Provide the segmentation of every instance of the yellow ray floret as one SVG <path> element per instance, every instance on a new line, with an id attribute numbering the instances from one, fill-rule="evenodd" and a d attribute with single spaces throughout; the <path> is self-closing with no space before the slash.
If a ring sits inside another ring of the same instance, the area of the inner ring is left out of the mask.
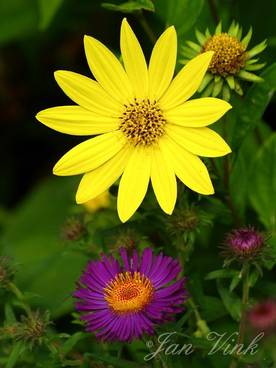
<path id="1" fill-rule="evenodd" d="M 177 51 L 177 37 L 174 27 L 169 27 L 158 39 L 153 49 L 148 67 L 141 46 L 125 18 L 122 23 L 120 40 L 123 66 L 110 50 L 97 40 L 86 35 L 84 39 L 85 51 L 88 63 L 95 80 L 72 72 L 59 71 L 54 74 L 60 87 L 77 105 L 50 108 L 37 113 L 37 119 L 45 125 L 62 133 L 77 135 L 98 135 L 76 146 L 64 155 L 54 167 L 54 174 L 62 176 L 84 174 L 79 186 L 76 197 L 77 203 L 84 203 L 106 191 L 112 184 L 120 178 L 117 207 L 120 219 L 125 223 L 135 212 L 145 197 L 150 181 L 160 207 L 169 215 L 173 212 L 177 196 L 176 176 L 191 190 L 205 195 L 213 194 L 214 190 L 206 167 L 198 156 L 209 157 L 217 157 L 229 154 L 231 150 L 225 141 L 216 133 L 207 127 L 222 117 L 231 107 L 228 102 L 215 98 L 202 98 L 189 100 L 199 87 L 214 53 L 206 52 L 193 59 L 173 78 Z"/>

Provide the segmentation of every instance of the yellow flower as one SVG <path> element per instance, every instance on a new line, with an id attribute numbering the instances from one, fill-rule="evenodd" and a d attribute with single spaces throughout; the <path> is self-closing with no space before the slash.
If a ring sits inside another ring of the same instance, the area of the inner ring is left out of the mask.
<path id="1" fill-rule="evenodd" d="M 88 212 L 92 213 L 96 212 L 100 209 L 104 208 L 108 208 L 110 204 L 110 195 L 108 191 L 106 191 L 96 197 L 94 197 L 88 201 L 84 203 L 83 204 L 83 205 L 87 211 Z"/>
<path id="2" fill-rule="evenodd" d="M 167 214 L 171 214 L 175 205 L 177 194 L 176 176 L 189 188 L 201 194 L 213 194 L 214 190 L 206 166 L 197 156 L 218 157 L 231 152 L 230 148 L 218 134 L 206 127 L 220 118 L 231 106 L 225 101 L 214 98 L 204 98 L 187 101 L 197 90 L 208 68 L 213 52 L 203 53 L 192 60 L 173 78 L 176 60 L 177 46 L 177 35 L 174 27 L 169 27 L 158 39 L 153 49 L 148 68 L 141 46 L 125 18 L 122 23 L 120 44 L 124 67 L 111 51 L 95 38 L 84 36 L 85 52 L 89 66 L 96 80 L 68 71 L 55 71 L 55 78 L 60 87 L 77 105 L 56 107 L 44 110 L 37 114 L 37 119 L 48 127 L 64 133 L 75 135 L 99 135 L 74 147 L 59 160 L 53 170 L 54 174 L 62 176 L 84 174 L 79 186 L 76 196 L 77 203 L 84 203 L 104 192 L 122 175 L 119 186 L 117 207 L 120 220 L 125 222 L 133 215 L 145 197 L 150 180 L 160 206 Z"/>

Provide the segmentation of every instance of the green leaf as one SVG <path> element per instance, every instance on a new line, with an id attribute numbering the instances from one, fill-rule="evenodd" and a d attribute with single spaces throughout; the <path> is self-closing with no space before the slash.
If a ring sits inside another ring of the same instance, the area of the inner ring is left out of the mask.
<path id="1" fill-rule="evenodd" d="M 238 285 L 242 279 L 242 276 L 240 272 L 237 272 L 233 277 L 230 285 L 229 290 L 232 292 Z"/>
<path id="2" fill-rule="evenodd" d="M 5 43 L 10 41 L 24 38 L 29 35 L 33 32 L 37 30 L 38 20 L 38 13 L 35 0 L 11 0 L 9 1 L 0 1 L 0 43 Z"/>
<path id="3" fill-rule="evenodd" d="M 11 325 L 15 323 L 16 323 L 16 317 L 13 310 L 12 306 L 8 303 L 6 303 L 5 306 L 5 318 L 7 323 Z"/>
<path id="4" fill-rule="evenodd" d="M 231 197 L 235 210 L 237 214 L 240 219 L 244 219 L 246 214 L 246 210 L 249 203 L 248 194 L 248 183 L 249 183 L 253 160 L 259 148 L 259 142 L 267 139 L 271 134 L 271 130 L 269 126 L 263 121 L 259 121 L 256 126 L 257 130 L 257 135 L 255 131 L 253 131 L 245 138 L 236 156 L 233 161 L 233 165 L 231 171 L 229 182 Z M 233 131 L 232 134 L 236 134 Z"/>
<path id="5" fill-rule="evenodd" d="M 173 25 L 177 28 L 178 37 L 181 36 L 191 28 L 195 23 L 197 19 L 200 14 L 204 4 L 204 0 L 176 0 L 172 1 L 164 0 L 155 0 L 155 7 L 157 15 L 164 21 L 166 25 Z"/>
<path id="6" fill-rule="evenodd" d="M 259 270 L 256 268 L 254 268 L 251 272 L 249 276 L 249 287 L 254 287 L 259 278 L 260 274 Z"/>
<path id="7" fill-rule="evenodd" d="M 235 209 L 240 217 L 244 217 L 246 206 L 248 190 L 248 158 L 246 156 L 242 147 L 239 151 L 236 159 L 233 166 L 229 180 L 229 184 L 231 196 Z"/>
<path id="8" fill-rule="evenodd" d="M 47 28 L 50 23 L 63 2 L 63 0 L 38 0 L 39 9 L 40 15 L 39 28 L 43 30 Z"/>
<path id="9" fill-rule="evenodd" d="M 103 3 L 102 2 L 102 7 L 109 10 L 113 11 L 117 11 L 125 13 L 130 13 L 141 10 L 154 11 L 154 5 L 151 0 L 135 0 L 131 1 L 125 2 L 121 4 Z"/>
<path id="10" fill-rule="evenodd" d="M 252 170 L 248 187 L 249 191 L 249 198 L 252 205 L 258 214 L 260 219 L 266 228 L 273 232 L 276 232 L 276 205 L 275 207 L 276 199 L 276 168 L 275 164 L 276 160 L 276 133 L 271 135 L 271 136 L 260 149 L 252 165 Z"/>
<path id="11" fill-rule="evenodd" d="M 15 280 L 19 288 L 27 292 L 38 294 L 39 298 L 31 298 L 30 303 L 35 306 L 45 308 L 55 313 L 54 317 L 67 311 L 72 308 L 72 301 L 70 297 L 75 287 L 75 283 L 87 261 L 86 257 L 63 246 L 60 235 L 62 226 L 70 210 L 74 205 L 75 179 L 69 178 L 62 179 L 53 177 L 43 183 L 30 194 L 11 216 L 11 219 L 3 235 L 4 253 L 13 258 L 15 263 L 19 265 Z"/>
<path id="12" fill-rule="evenodd" d="M 5 368 L 13 368 L 16 364 L 20 356 L 23 352 L 25 350 L 25 346 L 23 342 L 21 341 L 15 343 L 12 350 L 10 354 L 6 365 Z"/>
<path id="13" fill-rule="evenodd" d="M 276 62 L 263 71 L 260 76 L 264 81 L 260 83 L 253 84 L 246 95 L 244 99 L 237 101 L 236 105 L 231 114 L 233 114 L 236 121 L 236 126 L 235 133 L 233 137 L 232 148 L 239 148 L 242 142 L 247 135 L 252 131 L 253 131 L 257 124 L 261 119 L 276 89 Z"/>
<path id="14" fill-rule="evenodd" d="M 234 276 L 239 272 L 235 270 L 224 269 L 220 269 L 211 272 L 206 275 L 205 279 L 207 280 L 211 280 L 221 278 L 230 278 Z"/>
<path id="15" fill-rule="evenodd" d="M 224 305 L 227 310 L 231 316 L 235 321 L 239 321 L 240 320 L 241 312 L 241 302 L 239 298 L 232 292 L 229 291 L 224 285 L 220 279 L 217 279 L 217 288 Z"/>
<path id="16" fill-rule="evenodd" d="M 202 316 L 208 323 L 216 320 L 226 315 L 227 313 L 226 309 L 221 301 L 218 297 L 208 296 L 204 296 L 201 301 L 201 305 L 200 309 L 202 313 Z"/>
<path id="17" fill-rule="evenodd" d="M 87 337 L 87 334 L 83 332 L 77 332 L 68 338 L 68 339 L 63 345 L 60 350 L 61 350 L 64 355 L 64 356 L 68 354 L 79 341 Z"/>

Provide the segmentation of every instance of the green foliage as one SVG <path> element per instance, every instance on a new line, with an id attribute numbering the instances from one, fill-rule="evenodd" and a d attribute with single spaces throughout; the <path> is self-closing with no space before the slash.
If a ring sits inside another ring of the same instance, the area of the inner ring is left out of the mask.
<path id="1" fill-rule="evenodd" d="M 15 39 L 19 39 L 31 34 L 36 30 L 37 26 L 38 12 L 37 14 L 36 2 L 33 0 L 13 0 L 9 1 L 0 1 L 0 43 L 4 43 Z"/>
<path id="2" fill-rule="evenodd" d="M 161 0 L 155 0 L 155 6 L 157 15 L 164 21 L 166 25 L 174 25 L 177 30 L 178 37 L 180 37 L 192 27 L 195 23 L 200 14 L 203 7 L 204 1 L 202 0 L 195 0 L 191 1 L 187 0 L 177 0 L 173 1 Z"/>
<path id="3" fill-rule="evenodd" d="M 275 133 L 271 135 L 260 149 L 252 165 L 252 171 L 250 176 L 249 189 L 249 194 L 250 200 L 254 208 L 257 212 L 262 222 L 267 229 L 275 234 L 276 228 L 276 209 L 275 205 L 276 201 L 276 169 L 275 165 L 276 155 L 276 135 Z"/>
<path id="4" fill-rule="evenodd" d="M 124 13 L 130 13 L 143 10 L 152 11 L 154 11 L 154 5 L 152 1 L 150 0 L 131 0 L 120 4 L 106 3 L 102 3 L 102 7 L 108 10 L 115 11 L 123 12 Z"/>
<path id="5" fill-rule="evenodd" d="M 71 307 L 71 300 L 70 296 L 74 287 L 75 281 L 79 275 L 82 268 L 86 262 L 87 258 L 71 249 L 66 249 L 62 243 L 61 238 L 61 229 L 70 208 L 73 204 L 72 194 L 75 186 L 74 180 L 65 180 L 64 185 L 61 187 L 59 181 L 55 178 L 44 183 L 31 193 L 17 210 L 13 213 L 12 218 L 7 227 L 4 236 L 4 251 L 24 267 L 19 267 L 16 278 L 21 286 L 38 296 L 32 298 L 37 306 L 42 305 L 58 314 L 63 313 Z M 47 285 L 51 285 L 50 289 Z"/>
<path id="6" fill-rule="evenodd" d="M 248 91 L 244 99 L 238 103 L 235 112 L 234 110 L 235 117 L 237 121 L 236 125 L 235 134 L 232 144 L 234 148 L 238 148 L 246 136 L 255 129 L 257 124 L 262 117 L 276 89 L 276 64 L 274 63 L 265 69 L 261 74 L 261 76 L 264 80 L 264 82 L 253 84 Z"/>
<path id="7" fill-rule="evenodd" d="M 11 368 L 15 367 L 15 366 L 17 362 L 20 357 L 20 355 L 24 352 L 25 348 L 24 343 L 21 341 L 15 343 L 9 357 L 6 366 L 5 364 L 5 368 Z"/>
<path id="8" fill-rule="evenodd" d="M 241 315 L 241 304 L 240 300 L 237 295 L 230 291 L 220 279 L 217 279 L 217 286 L 219 294 L 222 300 L 224 305 L 228 312 L 235 321 L 240 321 Z"/>
<path id="9" fill-rule="evenodd" d="M 48 26 L 63 2 L 63 0 L 38 0 L 39 11 L 40 15 L 39 28 L 43 30 L 48 27 Z"/>

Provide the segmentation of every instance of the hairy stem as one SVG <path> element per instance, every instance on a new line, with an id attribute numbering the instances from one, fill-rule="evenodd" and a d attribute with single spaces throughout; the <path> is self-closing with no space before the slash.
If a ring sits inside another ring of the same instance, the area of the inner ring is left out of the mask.
<path id="1" fill-rule="evenodd" d="M 243 287 L 242 304 L 241 319 L 240 323 L 239 330 L 238 344 L 242 344 L 244 340 L 245 331 L 246 323 L 246 312 L 248 304 L 249 298 L 249 287 L 250 289 L 249 280 L 249 274 L 250 268 L 249 264 L 245 264 L 243 272 L 242 271 L 243 277 Z"/>
<path id="2" fill-rule="evenodd" d="M 242 295 L 241 316 L 239 327 L 239 332 L 237 340 L 237 344 L 238 346 L 243 344 L 244 342 L 245 333 L 246 325 L 246 313 L 249 300 L 249 288 L 250 290 L 249 279 L 250 265 L 247 263 L 245 263 L 242 269 L 243 286 Z M 229 368 L 236 368 L 237 366 L 237 360 L 238 356 L 239 355 L 235 354 Z"/>
<path id="3" fill-rule="evenodd" d="M 32 312 L 30 307 L 25 301 L 25 297 L 24 295 L 16 285 L 12 282 L 9 283 L 9 288 L 10 290 L 17 298 L 21 303 L 22 307 L 23 308 L 30 319 L 34 319 L 33 318 Z"/>

